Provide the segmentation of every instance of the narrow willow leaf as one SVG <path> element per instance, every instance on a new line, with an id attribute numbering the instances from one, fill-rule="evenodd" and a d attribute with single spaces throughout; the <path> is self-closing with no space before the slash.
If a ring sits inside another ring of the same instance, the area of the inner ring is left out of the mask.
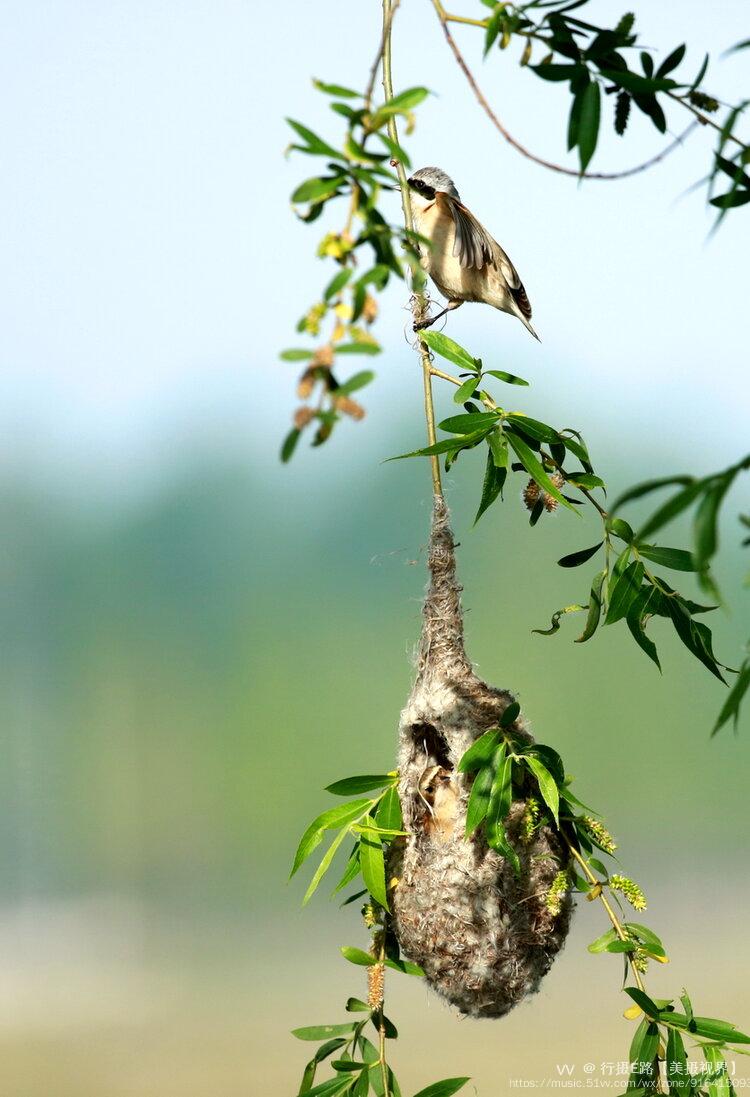
<path id="1" fill-rule="evenodd" d="M 557 785 L 553 777 L 538 757 L 528 754 L 524 756 L 524 760 L 536 778 L 542 798 L 552 814 L 556 825 L 559 823 L 559 793 Z"/>
<path id="2" fill-rule="evenodd" d="M 381 353 L 381 347 L 375 342 L 363 341 L 354 342 L 336 345 L 336 355 L 347 354 L 363 354 L 373 356 Z"/>
<path id="3" fill-rule="evenodd" d="M 610 929 L 604 934 L 588 945 L 588 952 L 596 954 L 605 952 L 610 944 L 618 940 L 617 934 L 614 929 Z"/>
<path id="4" fill-rule="evenodd" d="M 480 376 L 473 376 L 464 381 L 458 388 L 453 398 L 455 403 L 460 405 L 472 397 L 480 382 Z"/>
<path id="5" fill-rule="evenodd" d="M 419 456 L 430 456 L 445 453 L 452 453 L 480 442 L 487 436 L 488 430 L 482 429 L 469 434 L 442 440 L 434 444 L 421 449 L 398 455 L 387 459 L 387 461 L 399 460 Z"/>
<path id="6" fill-rule="evenodd" d="M 298 1097 L 303 1097 L 308 1094 L 313 1085 L 316 1073 L 317 1063 L 313 1058 L 305 1067 L 298 1092 Z"/>
<path id="7" fill-rule="evenodd" d="M 532 743 L 526 750 L 526 754 L 537 756 L 552 776 L 559 787 L 565 782 L 565 775 L 563 762 L 558 752 L 546 744 L 538 743 Z"/>
<path id="8" fill-rule="evenodd" d="M 497 424 L 499 415 L 493 412 L 479 412 L 475 413 L 465 413 L 447 418 L 438 423 L 439 428 L 444 431 L 456 434 L 465 435 L 470 434 L 482 428 L 493 427 Z"/>
<path id="9" fill-rule="evenodd" d="M 655 643 L 646 634 L 643 627 L 643 616 L 642 603 L 639 598 L 631 608 L 626 617 L 627 627 L 638 645 L 656 665 L 661 673 L 661 667 Z"/>
<path id="10" fill-rule="evenodd" d="M 283 351 L 279 354 L 279 358 L 285 361 L 302 361 L 309 360 L 314 352 L 313 350 L 301 348 L 290 348 Z"/>
<path id="11" fill-rule="evenodd" d="M 631 562 L 618 579 L 611 593 L 605 625 L 611 624 L 626 616 L 630 608 L 640 594 L 644 571 L 644 564 L 639 560 Z"/>
<path id="12" fill-rule="evenodd" d="M 664 952 L 664 947 L 662 941 L 654 932 L 644 925 L 632 922 L 627 922 L 626 926 L 638 939 L 641 943 L 648 947 Z"/>
<path id="13" fill-rule="evenodd" d="M 498 430 L 493 430 L 487 436 L 487 442 L 493 456 L 493 460 L 497 469 L 507 472 L 509 462 L 507 441 L 504 435 Z"/>
<path id="14" fill-rule="evenodd" d="M 750 686 L 750 660 L 745 660 L 741 667 L 722 708 L 712 731 L 712 737 L 732 718 L 735 730 L 738 723 L 741 703 Z"/>
<path id="15" fill-rule="evenodd" d="M 465 834 L 467 838 L 471 836 L 477 828 L 485 819 L 489 806 L 494 774 L 492 766 L 486 765 L 477 772 L 472 785 L 467 808 L 466 817 Z"/>
<path id="16" fill-rule="evenodd" d="M 685 550 L 649 545 L 638 544 L 638 551 L 640 555 L 657 564 L 675 570 L 690 572 L 697 570 L 693 555 Z"/>
<path id="17" fill-rule="evenodd" d="M 668 500 L 651 515 L 638 532 L 638 539 L 642 540 L 661 528 L 690 506 L 703 488 L 703 481 L 698 481 L 685 486 Z"/>
<path id="18" fill-rule="evenodd" d="M 318 79 L 314 79 L 313 84 L 317 90 L 334 97 L 341 98 L 360 98 L 360 93 L 347 87 L 332 83 L 326 83 Z"/>
<path id="19" fill-rule="evenodd" d="M 604 481 L 599 477 L 591 473 L 583 472 L 572 472 L 566 476 L 568 484 L 588 490 L 592 490 L 596 488 L 601 488 L 606 492 L 606 486 Z"/>
<path id="20" fill-rule="evenodd" d="M 381 841 L 373 835 L 367 837 L 363 836 L 360 842 L 360 862 L 362 874 L 365 885 L 375 901 L 387 911 L 389 911 L 386 888 L 384 857 Z"/>
<path id="21" fill-rule="evenodd" d="M 576 514 L 575 508 L 564 497 L 550 479 L 539 460 L 523 439 L 513 431 L 507 429 L 506 436 L 521 463 L 529 474 L 540 487 L 560 503 Z"/>
<path id="22" fill-rule="evenodd" d="M 397 831 L 402 829 L 402 814 L 397 787 L 390 787 L 378 805 L 375 818 L 379 828 Z"/>
<path id="23" fill-rule="evenodd" d="M 469 1077 L 460 1077 L 458 1078 L 444 1079 L 426 1087 L 418 1092 L 414 1097 L 451 1097 L 461 1089 L 470 1080 Z"/>
<path id="24" fill-rule="evenodd" d="M 594 154 L 597 143 L 600 123 L 601 109 L 601 93 L 599 83 L 595 80 L 588 84 L 582 96 L 580 115 L 578 119 L 578 128 L 577 141 L 579 149 L 581 171 L 585 172 Z"/>
<path id="25" fill-rule="evenodd" d="M 282 462 L 287 463 L 291 458 L 295 450 L 301 435 L 301 431 L 294 427 L 286 436 L 281 446 L 280 457 Z"/>
<path id="26" fill-rule="evenodd" d="M 636 987 L 624 987 L 625 992 L 642 1008 L 645 1014 L 652 1018 L 657 1018 L 659 1015 L 659 1009 L 655 1002 L 643 991 Z"/>
<path id="27" fill-rule="evenodd" d="M 670 1095 L 688 1094 L 691 1089 L 691 1085 L 687 1067 L 687 1056 L 682 1038 L 678 1031 L 668 1028 L 665 1059 L 665 1063 Z"/>
<path id="28" fill-rule="evenodd" d="M 557 611 L 552 615 L 550 628 L 545 630 L 543 629 L 531 629 L 532 633 L 547 636 L 555 634 L 560 629 L 560 618 L 569 613 L 583 611 L 587 607 L 577 604 L 573 604 Z"/>
<path id="29" fill-rule="evenodd" d="M 529 382 L 519 376 L 500 370 L 486 370 L 485 373 L 494 377 L 502 382 L 518 386 L 529 386 Z"/>
<path id="30" fill-rule="evenodd" d="M 676 632 L 686 648 L 722 682 L 726 683 L 711 649 L 711 632 L 706 626 L 694 620 L 687 609 L 678 598 L 670 597 L 665 600 L 666 607 Z"/>
<path id="31" fill-rule="evenodd" d="M 371 966 L 377 963 L 377 958 L 359 948 L 350 946 L 342 946 L 340 949 L 342 956 L 351 963 L 358 966 Z"/>
<path id="32" fill-rule="evenodd" d="M 312 178 L 305 181 L 293 192 L 290 200 L 294 203 L 320 203 L 336 194 L 343 181 L 341 175 L 333 178 Z"/>
<path id="33" fill-rule="evenodd" d="M 624 519 L 618 518 L 610 518 L 607 523 L 608 529 L 619 538 L 630 544 L 635 539 L 635 535 L 630 525 Z"/>
<path id="34" fill-rule="evenodd" d="M 347 1001 L 345 1008 L 347 1012 L 364 1012 L 369 1014 L 371 1011 L 371 1007 L 366 1003 L 359 999 L 352 997 L 350 997 Z"/>
<path id="35" fill-rule="evenodd" d="M 601 594 L 603 585 L 607 575 L 606 568 L 595 576 L 591 587 L 588 608 L 588 615 L 584 629 L 580 636 L 574 642 L 581 643 L 588 641 L 595 633 L 599 623 L 601 614 L 602 600 Z"/>
<path id="36" fill-rule="evenodd" d="M 335 393 L 335 397 L 347 396 L 371 383 L 376 375 L 371 371 L 365 370 L 357 373 L 336 388 Z"/>
<path id="37" fill-rule="evenodd" d="M 409 961 L 391 958 L 387 958 L 384 962 L 387 967 L 400 973 L 410 975 L 416 977 L 424 977 L 424 970 L 418 965 Z"/>
<path id="38" fill-rule="evenodd" d="M 351 1079 L 345 1076 L 331 1079 L 316 1086 L 307 1092 L 307 1097 L 337 1097 L 350 1087 L 351 1083 Z"/>
<path id="39" fill-rule="evenodd" d="M 305 141 L 307 146 L 312 152 L 338 160 L 343 159 L 342 151 L 336 149 L 302 124 L 292 119 L 288 118 L 286 120 L 290 127 Z"/>
<path id="40" fill-rule="evenodd" d="M 480 503 L 474 521 L 475 526 L 488 508 L 495 502 L 501 491 L 504 481 L 504 470 L 498 470 L 493 459 L 492 449 L 488 449 L 485 472 Z"/>
<path id="41" fill-rule="evenodd" d="M 384 787 L 393 784 L 397 779 L 395 775 L 389 774 L 381 775 L 362 775 L 349 777 L 335 782 L 324 789 L 337 796 L 348 796 Z"/>
<path id="42" fill-rule="evenodd" d="M 709 1068 L 707 1075 L 707 1089 L 709 1097 L 729 1097 L 732 1092 L 730 1085 L 726 1064 L 721 1049 L 711 1046 L 703 1046 L 704 1057 Z"/>
<path id="43" fill-rule="evenodd" d="M 356 1026 L 356 1022 L 352 1021 L 347 1023 L 332 1025 L 311 1026 L 299 1028 L 291 1031 L 291 1034 L 296 1038 L 303 1041 L 316 1041 L 327 1040 L 332 1037 L 336 1037 L 347 1035 L 353 1031 Z"/>
<path id="44" fill-rule="evenodd" d="M 696 511 L 694 522 L 695 550 L 696 566 L 698 570 L 705 570 L 711 558 L 716 552 L 718 541 L 717 520 L 722 501 L 731 483 L 733 477 L 724 476 L 719 482 L 713 485 L 707 490 Z"/>
<path id="45" fill-rule="evenodd" d="M 343 827 L 362 818 L 367 812 L 371 805 L 371 800 L 359 800 L 330 809 L 322 813 L 312 822 L 303 835 L 297 850 L 290 876 L 294 875 L 302 864 L 322 840 L 325 830 Z"/>
<path id="46" fill-rule="evenodd" d="M 557 442 L 561 441 L 560 436 L 556 430 L 547 424 L 518 413 L 510 413 L 504 418 L 514 426 L 536 440 L 551 443 Z"/>
<path id="47" fill-rule="evenodd" d="M 303 898 L 302 905 L 306 905 L 316 890 L 323 877 L 328 870 L 338 849 L 349 832 L 348 827 L 344 827 L 339 832 L 334 839 L 322 859 L 312 878 Z"/>
<path id="48" fill-rule="evenodd" d="M 485 765 L 491 760 L 498 742 L 500 733 L 498 728 L 492 728 L 487 731 L 474 742 L 463 755 L 458 766 L 458 771 L 463 773 L 475 771 Z"/>
<path id="49" fill-rule="evenodd" d="M 387 101 L 379 108 L 377 113 L 388 115 L 411 110 L 422 102 L 429 94 L 429 89 L 422 87 L 414 87 L 402 92 Z"/>
<path id="50" fill-rule="evenodd" d="M 431 350 L 440 356 L 464 369 L 477 373 L 481 367 L 481 361 L 476 359 L 462 346 L 442 333 L 433 331 L 423 331 L 420 335 L 421 340 L 427 344 Z"/>
<path id="51" fill-rule="evenodd" d="M 603 545 L 603 540 L 591 547 L 578 551 L 560 558 L 557 562 L 559 566 L 566 568 L 573 568 L 581 565 L 593 557 Z"/>
<path id="52" fill-rule="evenodd" d="M 343 874 L 333 891 L 331 895 L 335 895 L 341 891 L 358 876 L 360 871 L 359 858 L 359 841 L 356 841 L 353 848 Z"/>

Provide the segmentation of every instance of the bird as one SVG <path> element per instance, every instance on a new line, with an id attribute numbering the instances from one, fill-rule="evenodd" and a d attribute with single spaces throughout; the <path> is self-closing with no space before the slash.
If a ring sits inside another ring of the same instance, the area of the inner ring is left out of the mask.
<path id="1" fill-rule="evenodd" d="M 466 302 L 487 303 L 504 312 L 517 317 L 538 341 L 539 337 L 531 323 L 532 309 L 524 286 L 513 264 L 503 249 L 463 203 L 452 179 L 440 167 L 428 166 L 415 171 L 407 180 L 415 230 L 429 242 L 420 263 L 449 304 L 433 317 L 414 323 L 414 330 L 419 331 L 429 327 L 448 312 L 456 309 Z"/>

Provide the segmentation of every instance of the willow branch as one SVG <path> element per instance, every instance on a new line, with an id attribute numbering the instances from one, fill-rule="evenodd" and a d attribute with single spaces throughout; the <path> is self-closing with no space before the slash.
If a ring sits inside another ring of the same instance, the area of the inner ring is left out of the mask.
<path id="1" fill-rule="evenodd" d="M 519 142 L 508 130 L 493 110 L 477 83 L 448 26 L 449 18 L 439 0 L 431 0 L 449 46 L 456 60 L 472 90 L 477 101 L 501 136 L 524 157 L 552 171 L 572 177 L 596 180 L 617 180 L 638 174 L 657 164 L 683 143 L 684 139 L 701 123 L 709 120 L 697 117 L 684 131 L 659 153 L 645 161 L 628 169 L 616 172 L 582 172 L 543 158 L 534 153 Z"/>
<path id="2" fill-rule="evenodd" d="M 428 443 L 431 447 L 437 441 L 432 386 L 431 363 L 428 347 L 420 336 L 417 345 L 423 374 L 424 404 Z M 383 0 L 383 25 L 382 58 L 383 88 L 386 101 L 393 99 L 393 87 L 391 53 L 391 34 L 393 15 L 397 5 L 395 0 Z M 414 231 L 407 177 L 403 166 L 399 161 L 394 163 L 399 183 L 405 229 L 410 233 Z M 426 312 L 427 302 L 420 286 L 414 284 L 410 310 L 416 322 L 422 321 Z M 438 455 L 432 455 L 430 459 L 433 491 L 436 496 L 443 497 Z M 387 125 L 388 133 L 392 141 L 398 146 L 399 138 L 395 116 L 390 114 Z"/>

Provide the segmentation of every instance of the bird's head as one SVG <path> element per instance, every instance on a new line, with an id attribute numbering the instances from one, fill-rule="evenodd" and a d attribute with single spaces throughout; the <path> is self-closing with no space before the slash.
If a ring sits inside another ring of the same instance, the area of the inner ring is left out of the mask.
<path id="1" fill-rule="evenodd" d="M 406 180 L 411 190 L 412 205 L 418 209 L 422 209 L 434 201 L 436 191 L 446 192 L 458 200 L 459 194 L 451 178 L 439 168 L 434 166 L 429 166 L 418 169 Z"/>

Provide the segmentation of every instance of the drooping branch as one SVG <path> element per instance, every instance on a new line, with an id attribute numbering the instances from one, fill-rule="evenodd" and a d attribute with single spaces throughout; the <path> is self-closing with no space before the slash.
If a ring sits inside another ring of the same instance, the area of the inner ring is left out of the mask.
<path id="1" fill-rule="evenodd" d="M 682 133 L 656 155 L 630 168 L 614 172 L 583 172 L 546 159 L 534 153 L 515 138 L 500 119 L 484 95 L 457 44 L 450 30 L 449 21 L 468 22 L 449 17 L 439 0 L 431 0 L 448 44 L 478 103 L 493 125 L 504 139 L 524 157 L 549 170 L 572 177 L 603 181 L 620 180 L 643 172 L 662 161 L 672 152 L 682 145 L 687 136 L 695 130 L 699 124 L 716 125 L 703 115 L 691 108 L 696 117 Z M 480 21 L 471 25 L 485 26 Z"/>

